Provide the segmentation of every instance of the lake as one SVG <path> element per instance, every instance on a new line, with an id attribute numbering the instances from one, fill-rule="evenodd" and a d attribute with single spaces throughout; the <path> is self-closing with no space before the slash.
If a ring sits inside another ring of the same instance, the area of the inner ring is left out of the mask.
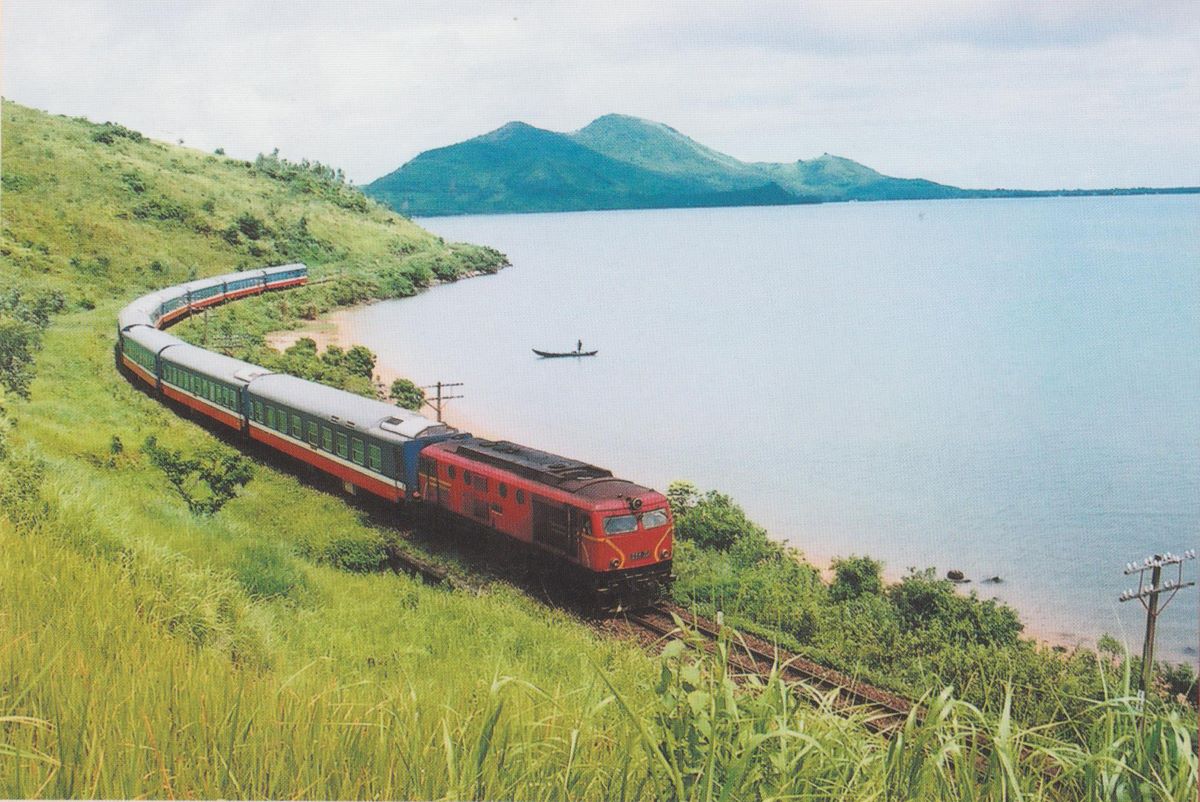
<path id="1" fill-rule="evenodd" d="M 347 317 L 350 338 L 377 351 L 381 362 L 422 384 L 460 380 L 465 398 L 449 402 L 447 420 L 598 464 L 661 489 L 678 478 L 729 493 L 772 532 L 823 564 L 834 555 L 869 554 L 885 561 L 893 578 L 910 566 L 963 570 L 978 592 L 1016 605 L 1034 633 L 1069 643 L 1109 632 L 1140 651 L 1144 615 L 1135 602 L 1118 605 L 1125 563 L 1167 549 L 1177 553 L 1200 546 L 1200 202 L 1196 195 L 831 204 L 809 206 L 460 217 L 419 221 L 447 239 L 492 245 L 510 256 L 512 269 L 355 311 Z M 1160 619 L 1159 656 L 1196 662 L 1198 596 L 1193 588 L 1180 594 Z M 595 359 L 542 360 L 529 349 L 571 350 L 578 339 L 600 353 Z"/>

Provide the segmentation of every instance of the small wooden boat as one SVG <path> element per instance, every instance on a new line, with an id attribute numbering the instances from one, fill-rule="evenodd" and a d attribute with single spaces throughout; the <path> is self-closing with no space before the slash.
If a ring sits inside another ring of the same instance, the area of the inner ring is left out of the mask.
<path id="1" fill-rule="evenodd" d="M 599 350 L 583 351 L 557 352 L 551 352 L 535 349 L 531 349 L 537 355 L 544 358 L 582 357 L 587 357 L 596 355 Z"/>

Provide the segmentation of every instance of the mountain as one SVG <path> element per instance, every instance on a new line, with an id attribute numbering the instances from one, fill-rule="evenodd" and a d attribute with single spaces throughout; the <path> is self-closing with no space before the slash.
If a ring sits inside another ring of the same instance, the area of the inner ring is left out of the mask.
<path id="1" fill-rule="evenodd" d="M 711 206 L 776 205 L 830 201 L 1018 197 L 1049 195 L 1129 194 L 1196 192 L 1199 188 L 1091 190 L 1056 190 L 964 189 L 927 180 L 889 177 L 851 159 L 825 154 L 816 159 L 786 163 L 746 163 L 701 144 L 665 124 L 624 115 L 607 114 L 574 133 L 559 133 L 515 121 L 487 134 L 454 145 L 427 151 L 363 188 L 366 193 L 404 214 L 423 216 L 472 213 L 496 213 Z"/>

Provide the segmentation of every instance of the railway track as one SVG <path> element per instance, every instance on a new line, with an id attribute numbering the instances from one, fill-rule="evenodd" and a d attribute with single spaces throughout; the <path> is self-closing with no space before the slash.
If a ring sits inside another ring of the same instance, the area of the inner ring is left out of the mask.
<path id="1" fill-rule="evenodd" d="M 799 682 L 824 694 L 833 693 L 833 709 L 839 713 L 861 717 L 864 725 L 873 731 L 887 735 L 900 729 L 913 711 L 914 705 L 904 698 L 780 649 L 760 638 L 740 633 L 731 650 L 729 660 L 732 666 L 743 673 L 767 676 L 775 668 L 788 681 Z M 659 639 L 682 636 L 676 618 L 688 629 L 704 639 L 706 649 L 714 650 L 720 629 L 716 622 L 688 611 L 672 603 L 660 603 L 654 607 L 626 614 L 626 620 L 635 627 Z"/>

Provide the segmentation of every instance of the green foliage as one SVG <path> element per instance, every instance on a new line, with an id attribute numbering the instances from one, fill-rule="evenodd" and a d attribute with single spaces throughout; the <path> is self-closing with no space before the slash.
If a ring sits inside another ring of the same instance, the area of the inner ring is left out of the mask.
<path id="1" fill-rule="evenodd" d="M 304 575 L 280 549 L 263 543 L 255 543 L 244 548 L 235 566 L 235 572 L 238 580 L 252 598 L 263 599 L 297 597 L 307 587 Z"/>
<path id="2" fill-rule="evenodd" d="M 341 367 L 354 376 L 370 379 L 374 376 L 375 356 L 367 347 L 355 345 L 345 352 L 341 359 Z"/>
<path id="3" fill-rule="evenodd" d="M 234 224 L 240 234 L 251 240 L 257 240 L 269 234 L 270 230 L 262 219 L 249 212 L 243 212 L 235 219 Z"/>
<path id="4" fill-rule="evenodd" d="M 223 506 L 238 495 L 239 491 L 254 477 L 253 463 L 239 454 L 214 443 L 204 446 L 188 458 L 179 450 L 159 446 L 156 436 L 152 435 L 145 440 L 142 449 L 153 465 L 160 469 L 178 495 L 183 499 L 191 513 L 195 515 L 212 515 L 220 511 Z"/>
<path id="5" fill-rule="evenodd" d="M 366 532 L 358 534 L 339 533 L 333 535 L 318 546 L 310 549 L 309 554 L 319 562 L 345 570 L 359 573 L 378 571 L 384 566 L 388 558 L 386 543 L 383 537 L 377 532 Z"/>
<path id="6" fill-rule="evenodd" d="M 187 208 L 180 204 L 164 198 L 154 198 L 132 208 L 133 217 L 144 220 L 153 220 L 186 223 L 190 215 Z"/>
<path id="7" fill-rule="evenodd" d="M 45 291 L 29 294 L 16 287 L 0 288 L 0 387 L 21 397 L 27 397 L 34 374 L 34 357 L 40 346 L 42 331 L 48 326 L 53 315 L 62 312 L 65 306 L 65 298 L 60 291 Z"/>
<path id="8" fill-rule="evenodd" d="M 101 125 L 95 126 L 91 137 L 93 141 L 103 144 L 110 145 L 120 139 L 124 139 L 137 143 L 147 142 L 145 135 L 116 123 L 106 122 Z"/>
<path id="9" fill-rule="evenodd" d="M 712 490 L 701 496 L 694 494 L 688 497 L 686 488 L 676 487 L 670 497 L 675 518 L 675 533 L 680 538 L 696 542 L 699 546 L 723 551 L 731 548 L 743 536 L 765 539 L 765 531 L 747 518 L 744 511 L 728 496 Z"/>
<path id="10" fill-rule="evenodd" d="M 878 595 L 883 591 L 882 574 L 882 563 L 868 557 L 851 555 L 851 557 L 835 559 L 832 564 L 835 576 L 830 588 L 830 596 L 835 601 L 845 601 L 857 598 L 865 594 Z"/>
<path id="11" fill-rule="evenodd" d="M 1104 660 L 1083 649 L 1063 655 L 1020 638 L 1021 624 L 1014 610 L 1004 605 L 957 592 L 953 583 L 937 579 L 931 571 L 912 572 L 890 587 L 883 587 L 880 564 L 866 557 L 835 559 L 833 583 L 826 585 L 814 567 L 752 526 L 715 527 L 711 522 L 730 519 L 729 502 L 684 482 L 675 482 L 667 490 L 677 522 L 677 534 L 689 533 L 677 542 L 674 567 L 679 577 L 673 592 L 679 601 L 712 612 L 721 609 L 727 618 L 814 659 L 913 697 L 951 685 L 963 699 L 992 716 L 1002 713 L 1005 682 L 1023 689 L 1012 703 L 1011 715 L 1025 723 L 1049 726 L 1069 738 L 1078 737 L 1077 728 L 1060 724 L 1066 718 L 1089 719 L 1087 700 L 1101 698 L 1133 662 L 1110 650 Z M 704 532 L 729 530 L 728 536 L 694 535 L 698 521 L 705 524 Z M 1187 687 L 1182 675 L 1170 681 L 1170 688 Z M 1171 694 L 1164 681 L 1161 699 L 1170 704 Z M 711 514 L 696 516 L 707 507 Z"/>
<path id="12" fill-rule="evenodd" d="M 398 378 L 393 381 L 389 391 L 389 396 L 398 406 L 415 411 L 420 411 L 424 405 L 426 396 L 424 390 L 408 379 Z"/>

